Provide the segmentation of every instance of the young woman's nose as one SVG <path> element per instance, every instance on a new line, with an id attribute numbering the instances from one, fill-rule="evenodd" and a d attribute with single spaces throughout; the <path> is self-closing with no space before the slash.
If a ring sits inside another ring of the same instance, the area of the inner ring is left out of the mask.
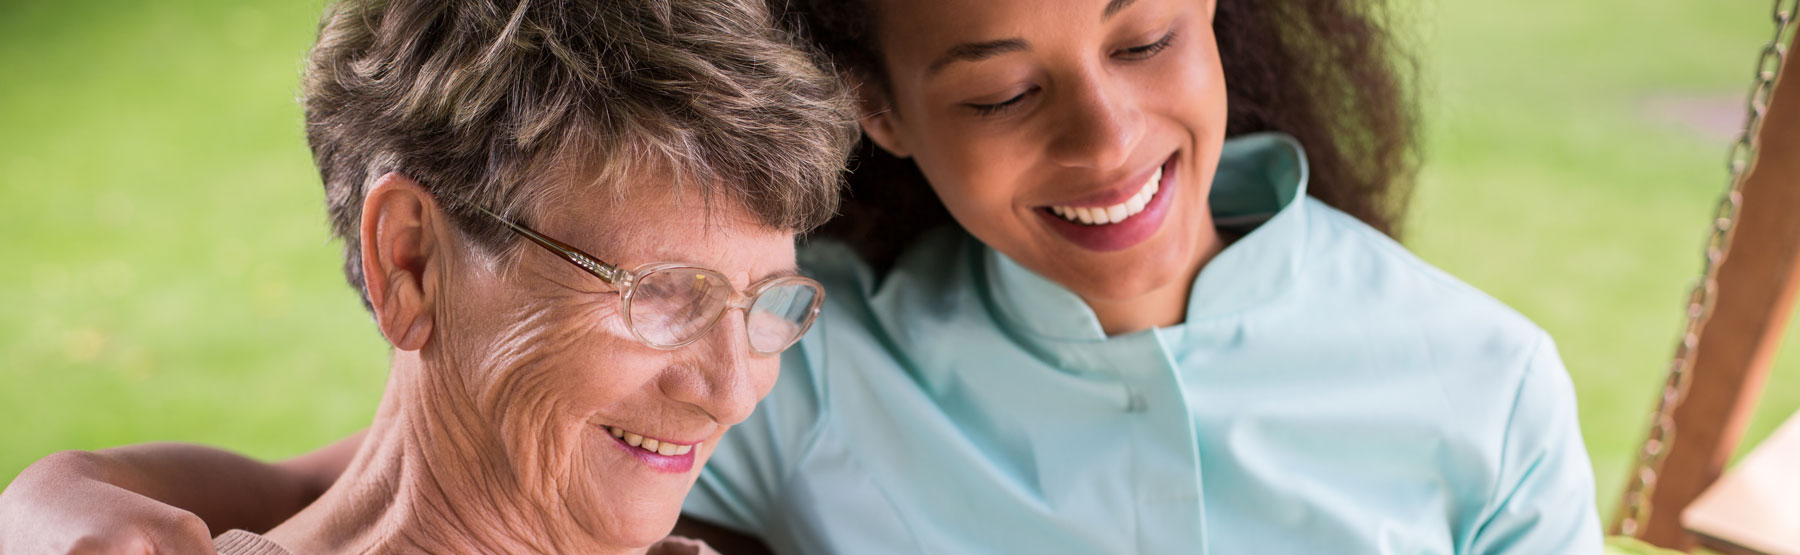
<path id="1" fill-rule="evenodd" d="M 1050 157 L 1060 164 L 1069 167 L 1105 170 L 1115 169 L 1127 163 L 1144 131 L 1144 120 L 1131 95 L 1108 82 L 1104 75 L 1096 75 L 1077 80 L 1062 93 L 1058 108 L 1061 116 L 1054 121 L 1055 128 L 1050 134 Z"/>

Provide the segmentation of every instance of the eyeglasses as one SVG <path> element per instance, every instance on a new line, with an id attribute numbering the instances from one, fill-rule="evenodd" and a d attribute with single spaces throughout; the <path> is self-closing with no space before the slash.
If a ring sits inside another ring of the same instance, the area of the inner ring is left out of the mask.
<path id="1" fill-rule="evenodd" d="M 475 208 L 540 246 L 597 277 L 621 292 L 624 320 L 635 338 L 656 349 L 673 350 L 691 344 L 713 328 L 728 309 L 743 309 L 751 351 L 764 356 L 777 354 L 796 343 L 818 317 L 825 292 L 819 283 L 803 276 L 776 276 L 761 281 L 740 292 L 732 286 L 726 276 L 714 270 L 681 263 L 650 263 L 629 271 L 607 263 L 572 246 L 543 235 L 476 205 Z"/>

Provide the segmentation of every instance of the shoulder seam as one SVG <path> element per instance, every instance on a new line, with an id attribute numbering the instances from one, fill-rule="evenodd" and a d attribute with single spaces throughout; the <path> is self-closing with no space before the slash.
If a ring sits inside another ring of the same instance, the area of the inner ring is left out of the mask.
<path id="1" fill-rule="evenodd" d="M 1357 233 L 1367 235 L 1371 239 L 1365 242 L 1372 248 L 1405 261 L 1408 268 L 1440 285 L 1481 291 L 1479 289 L 1459 279 L 1424 259 L 1396 239 L 1380 232 L 1365 223 L 1314 198 L 1309 197 L 1323 213 L 1330 214 L 1331 225 L 1353 230 Z"/>

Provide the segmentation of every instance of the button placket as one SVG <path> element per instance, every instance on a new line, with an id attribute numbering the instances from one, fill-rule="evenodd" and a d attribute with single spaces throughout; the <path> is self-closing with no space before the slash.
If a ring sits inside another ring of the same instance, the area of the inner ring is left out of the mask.
<path id="1" fill-rule="evenodd" d="M 1063 353 L 1077 370 L 1109 375 L 1117 379 L 1122 391 L 1120 410 L 1130 415 L 1126 420 L 1131 438 L 1130 480 L 1137 510 L 1133 520 L 1139 553 L 1179 552 L 1186 553 L 1204 552 L 1204 512 L 1197 440 L 1182 384 L 1172 351 L 1157 331 L 1150 331 L 1094 343 L 1071 344 Z"/>

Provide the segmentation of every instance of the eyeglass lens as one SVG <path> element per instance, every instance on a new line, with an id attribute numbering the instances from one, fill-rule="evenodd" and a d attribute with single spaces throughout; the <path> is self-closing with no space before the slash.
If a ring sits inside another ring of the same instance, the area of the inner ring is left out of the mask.
<path id="1" fill-rule="evenodd" d="M 661 347 L 684 344 L 709 328 L 725 309 L 733 290 L 732 285 L 716 273 L 696 268 L 670 268 L 655 270 L 637 278 L 629 309 L 633 328 L 646 340 Z M 815 287 L 804 283 L 786 284 L 778 283 L 765 289 L 754 301 L 749 309 L 747 329 L 752 350 L 763 353 L 775 353 L 787 347 L 806 326 L 817 291 Z"/>
<path id="2" fill-rule="evenodd" d="M 809 284 L 778 284 L 764 290 L 755 300 L 748 312 L 750 344 L 755 351 L 766 353 L 779 352 L 790 344 L 802 333 L 812 313 L 813 304 L 819 292 L 817 288 Z"/>

